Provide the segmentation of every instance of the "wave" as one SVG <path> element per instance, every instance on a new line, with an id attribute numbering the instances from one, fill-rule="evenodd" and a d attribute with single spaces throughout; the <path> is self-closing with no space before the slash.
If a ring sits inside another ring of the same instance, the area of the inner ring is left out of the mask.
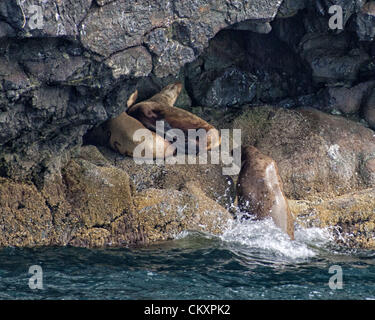
<path id="1" fill-rule="evenodd" d="M 296 225 L 295 234 L 295 240 L 291 240 L 285 233 L 274 224 L 271 218 L 261 220 L 247 220 L 243 221 L 237 220 L 233 220 L 223 234 L 219 236 L 207 234 L 200 234 L 200 237 L 220 239 L 230 250 L 242 256 L 255 257 L 274 262 L 295 262 L 302 261 L 316 256 L 329 244 L 334 240 L 329 229 L 313 228 L 306 228 Z M 181 239 L 198 234 L 186 231 L 179 234 L 175 239 Z"/>

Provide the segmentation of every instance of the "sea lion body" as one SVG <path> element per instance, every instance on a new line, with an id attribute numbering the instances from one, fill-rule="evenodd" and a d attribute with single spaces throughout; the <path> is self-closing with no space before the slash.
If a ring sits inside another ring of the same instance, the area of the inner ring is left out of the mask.
<path id="1" fill-rule="evenodd" d="M 279 175 L 277 166 L 274 160 L 262 153 L 254 147 L 244 147 L 242 153 L 242 165 L 237 184 L 238 205 L 241 210 L 255 216 L 258 220 L 271 216 L 275 224 L 288 234 L 291 239 L 294 239 L 294 221 L 286 198 L 283 192 L 283 187 L 281 179 Z"/>
<path id="2" fill-rule="evenodd" d="M 152 143 L 148 144 L 147 140 L 144 142 L 145 154 L 153 154 L 153 159 L 158 158 L 158 155 L 163 155 L 166 157 L 173 155 L 173 151 L 170 147 L 170 143 L 162 138 L 162 137 L 146 129 L 138 120 L 131 117 L 124 112 L 115 118 L 108 120 L 105 126 L 107 131 L 109 134 L 109 143 L 111 148 L 123 155 L 132 156 L 135 148 L 142 142 L 140 141 L 135 141 L 133 138 L 135 132 L 140 129 L 146 130 L 143 132 L 149 131 L 149 134 L 152 135 Z M 150 150 L 150 153 L 148 153 L 146 149 Z"/>
<path id="3" fill-rule="evenodd" d="M 148 129 L 138 120 L 130 116 L 126 112 L 120 113 L 120 115 L 113 119 L 108 120 L 88 133 L 86 139 L 87 142 L 96 143 L 103 145 L 108 145 L 115 151 L 119 152 L 120 154 L 132 157 L 135 149 L 141 142 L 143 144 L 145 155 L 148 155 L 152 155 L 153 159 L 169 157 L 173 155 L 174 150 L 170 143 L 158 135 Z M 152 140 L 137 141 L 133 138 L 137 130 L 145 130 L 142 132 L 149 134 L 152 138 Z M 135 102 L 138 96 L 138 90 L 131 94 L 127 102 L 127 108 L 131 107 Z M 147 156 L 143 157 L 147 160 Z"/>
<path id="4" fill-rule="evenodd" d="M 156 121 L 164 121 L 169 127 L 181 129 L 187 138 L 189 128 L 194 130 L 204 129 L 207 133 L 207 145 L 206 149 L 209 150 L 216 148 L 220 145 L 220 136 L 218 131 L 216 128 L 197 116 L 185 110 L 176 107 L 172 108 L 168 105 L 155 102 L 153 98 L 152 99 L 136 104 L 128 109 L 127 113 L 138 120 L 147 128 L 154 131 L 156 130 Z"/>

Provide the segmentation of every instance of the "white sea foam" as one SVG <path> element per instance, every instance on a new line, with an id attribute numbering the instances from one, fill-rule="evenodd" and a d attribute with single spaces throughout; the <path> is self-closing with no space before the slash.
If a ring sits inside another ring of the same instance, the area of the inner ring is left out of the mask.
<path id="1" fill-rule="evenodd" d="M 252 249 L 258 249 L 268 253 L 272 256 L 284 257 L 291 260 L 307 258 L 313 257 L 317 255 L 317 248 L 321 247 L 331 241 L 330 233 L 326 229 L 312 228 L 305 228 L 297 227 L 295 231 L 295 240 L 292 241 L 285 233 L 274 224 L 271 218 L 259 221 L 254 220 L 238 221 L 234 221 L 231 227 L 226 230 L 220 238 L 225 241 L 242 245 Z"/>
<path id="2" fill-rule="evenodd" d="M 282 261 L 289 262 L 311 258 L 319 254 L 319 250 L 333 240 L 328 229 L 312 228 L 304 228 L 297 226 L 295 232 L 295 240 L 291 240 L 285 233 L 274 224 L 271 218 L 263 220 L 250 220 L 240 221 L 236 220 L 232 222 L 225 232 L 219 236 L 220 240 L 229 245 L 231 250 L 239 252 L 243 254 L 249 253 L 251 255 L 256 252 L 269 259 L 278 261 L 280 257 Z M 176 238 L 181 239 L 192 235 L 192 233 L 186 231 L 179 234 Z M 204 236 L 207 237 L 206 233 Z"/>

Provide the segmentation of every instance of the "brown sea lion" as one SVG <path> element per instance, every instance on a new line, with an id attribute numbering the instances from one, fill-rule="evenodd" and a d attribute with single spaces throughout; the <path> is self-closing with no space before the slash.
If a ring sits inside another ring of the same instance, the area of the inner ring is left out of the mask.
<path id="1" fill-rule="evenodd" d="M 242 165 L 237 184 L 238 205 L 241 210 L 255 216 L 258 220 L 271 216 L 275 224 L 288 234 L 291 239 L 294 240 L 294 224 L 293 217 L 290 211 L 288 203 L 283 191 L 282 181 L 279 175 L 277 166 L 274 160 L 263 154 L 255 147 L 249 146 L 242 149 Z"/>
<path id="2" fill-rule="evenodd" d="M 140 122 L 136 119 L 130 116 L 125 111 L 115 118 L 108 120 L 101 125 L 93 129 L 86 137 L 86 141 L 90 143 L 97 143 L 101 145 L 105 145 L 109 144 L 112 149 L 123 155 L 132 156 L 135 148 L 142 143 L 144 148 L 145 154 L 146 155 L 151 155 L 152 159 L 165 158 L 173 155 L 174 150 L 170 143 L 160 136 L 149 130 Z M 134 133 L 139 129 L 144 130 L 144 132 L 152 136 L 152 140 L 136 141 L 134 138 Z M 138 96 L 138 90 L 131 94 L 127 102 L 128 107 L 132 106 L 135 102 Z M 149 159 L 144 155 L 143 159 Z"/>
<path id="3" fill-rule="evenodd" d="M 153 159 L 168 157 L 173 155 L 174 149 L 170 147 L 170 143 L 160 136 L 145 128 L 142 123 L 128 115 L 127 113 L 123 112 L 117 117 L 108 121 L 105 125 L 106 131 L 109 132 L 109 143 L 112 149 L 113 149 L 121 154 L 129 156 L 133 156 L 134 149 L 141 143 L 144 143 L 145 154 L 152 154 Z M 152 135 L 152 141 L 136 141 L 133 137 L 135 132 L 140 129 L 146 130 L 144 132 L 148 131 L 148 134 Z"/>
<path id="4" fill-rule="evenodd" d="M 182 83 L 178 82 L 170 84 L 164 88 L 158 93 L 151 97 L 148 101 L 152 101 L 157 102 L 161 104 L 166 105 L 173 107 L 182 89 Z"/>
<path id="5" fill-rule="evenodd" d="M 168 127 L 181 129 L 184 132 L 186 137 L 189 129 L 196 129 L 194 130 L 204 129 L 207 133 L 207 145 L 206 150 L 214 149 L 220 145 L 220 136 L 218 130 L 213 126 L 197 116 L 183 109 L 175 107 L 171 108 L 175 102 L 181 90 L 181 83 L 176 83 L 167 86 L 159 93 L 147 100 L 136 104 L 127 109 L 127 113 L 138 120 L 147 128 L 154 131 L 156 130 L 156 121 L 164 121 Z"/>

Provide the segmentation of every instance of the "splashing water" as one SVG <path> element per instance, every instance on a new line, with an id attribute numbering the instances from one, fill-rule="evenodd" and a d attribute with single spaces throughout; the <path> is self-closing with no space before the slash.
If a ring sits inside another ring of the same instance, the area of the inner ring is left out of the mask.
<path id="1" fill-rule="evenodd" d="M 132 249 L 128 248 L 87 249 L 79 248 L 0 248 L 0 299 L 252 299 L 375 299 L 375 251 L 337 252 L 330 247 L 333 242 L 329 231 L 316 228 L 305 229 L 298 227 L 295 231 L 295 240 L 291 241 L 270 219 L 260 221 L 233 221 L 230 227 L 220 236 L 197 232 L 182 232 L 174 240 Z M 328 284 L 330 278 L 329 269 L 331 265 L 340 265 L 344 274 L 344 290 L 331 290 Z M 40 265 L 43 271 L 43 290 L 31 290 L 28 285 L 29 275 L 28 270 L 31 265 Z"/>
<path id="2" fill-rule="evenodd" d="M 271 218 L 259 221 L 249 220 L 240 222 L 236 221 L 233 224 L 220 238 L 225 241 L 235 244 L 236 243 L 240 244 L 254 250 L 258 249 L 273 257 L 285 258 L 290 261 L 313 257 L 317 254 L 311 247 L 311 245 L 323 245 L 332 240 L 327 230 L 315 228 L 307 229 L 297 228 L 295 234 L 295 240 L 293 241 L 280 229 L 274 224 Z"/>
<path id="3" fill-rule="evenodd" d="M 328 229 L 312 228 L 304 228 L 297 226 L 295 232 L 295 240 L 291 240 L 285 233 L 274 224 L 271 218 L 261 220 L 253 220 L 251 219 L 243 221 L 235 220 L 229 224 L 229 226 L 223 234 L 218 237 L 231 250 L 239 253 L 256 254 L 276 262 L 296 262 L 317 256 L 320 250 L 333 241 L 333 238 Z M 184 231 L 177 236 L 176 239 L 182 239 L 186 237 L 192 237 L 197 233 Z M 206 238 L 216 238 L 213 235 L 205 234 Z"/>

